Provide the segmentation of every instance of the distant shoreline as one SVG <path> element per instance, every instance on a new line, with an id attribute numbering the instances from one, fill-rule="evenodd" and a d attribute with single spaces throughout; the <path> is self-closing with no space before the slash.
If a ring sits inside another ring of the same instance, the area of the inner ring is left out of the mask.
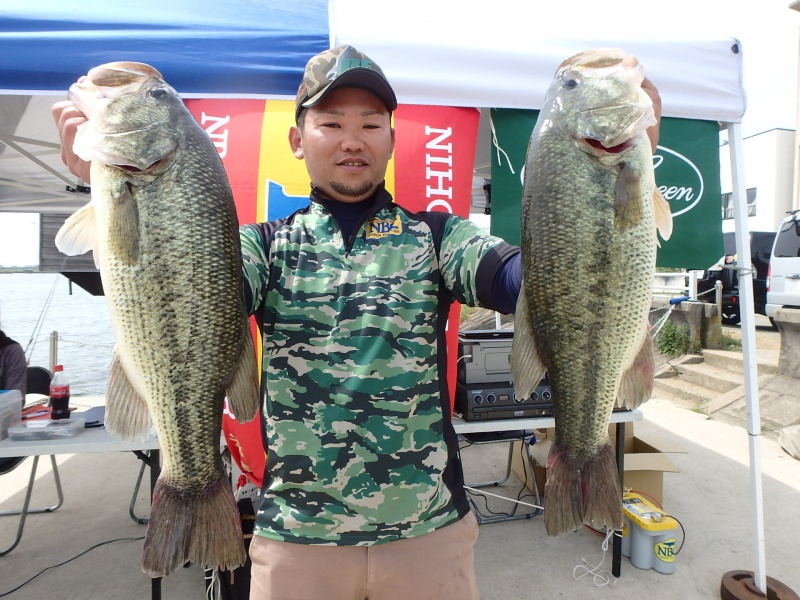
<path id="1" fill-rule="evenodd" d="M 38 265 L 31 266 L 11 267 L 6 267 L 0 266 L 0 274 L 28 273 L 42 273 Z"/>

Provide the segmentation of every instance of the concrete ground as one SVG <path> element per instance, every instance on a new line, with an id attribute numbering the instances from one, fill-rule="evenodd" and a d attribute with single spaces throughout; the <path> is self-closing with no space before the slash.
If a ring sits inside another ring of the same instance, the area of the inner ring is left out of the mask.
<path id="1" fill-rule="evenodd" d="M 611 551 L 604 553 L 601 538 L 586 530 L 558 538 L 547 538 L 542 517 L 482 525 L 476 551 L 476 567 L 483 600 L 507 600 L 552 598 L 585 599 L 614 597 L 660 599 L 693 599 L 718 598 L 721 576 L 732 570 L 752 570 L 756 567 L 753 501 L 747 434 L 743 427 L 716 421 L 677 406 L 668 398 L 657 395 L 643 407 L 644 420 L 635 424 L 636 435 L 658 434 L 681 446 L 687 453 L 671 455 L 681 472 L 664 474 L 664 508 L 681 522 L 687 534 L 673 575 L 638 569 L 623 557 L 621 577 L 609 587 L 587 575 L 576 579 L 572 571 L 584 561 L 611 571 Z M 15 600 L 70 599 L 137 600 L 150 597 L 150 581 L 139 569 L 145 527 L 132 522 L 127 510 L 140 463 L 132 453 L 66 455 L 58 457 L 65 498 L 64 505 L 54 513 L 29 516 L 20 546 L 0 560 L 0 596 Z M 786 455 L 773 440 L 759 438 L 767 574 L 800 592 L 800 571 L 796 557 L 800 554 L 800 462 Z M 471 446 L 462 452 L 467 482 L 495 478 L 505 472 L 507 444 Z M 189 566 L 162 580 L 162 598 L 173 600 L 203 599 L 205 594 L 204 574 L 198 566 Z M 21 506 L 31 459 L 0 481 L 0 510 Z M 48 464 L 42 460 L 33 503 L 48 503 L 54 496 Z M 8 544 L 16 531 L 17 517 L 0 517 L 0 547 Z M 494 492 L 516 497 L 522 486 L 513 474 L 509 482 Z M 136 513 L 147 514 L 147 498 L 140 492 Z M 491 497 L 489 506 L 495 510 L 507 510 L 507 502 Z"/>

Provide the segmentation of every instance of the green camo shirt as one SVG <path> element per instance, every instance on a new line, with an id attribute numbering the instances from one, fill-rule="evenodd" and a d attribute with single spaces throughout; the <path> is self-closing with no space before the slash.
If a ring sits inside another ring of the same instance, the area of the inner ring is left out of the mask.
<path id="1" fill-rule="evenodd" d="M 448 310 L 453 300 L 469 305 L 481 304 L 476 274 L 481 263 L 500 264 L 505 242 L 480 231 L 472 222 L 446 213 L 411 213 L 393 203 L 390 195 L 381 187 L 373 205 L 352 238 L 345 241 L 335 219 L 313 192 L 311 205 L 282 220 L 241 227 L 246 299 L 251 313 L 256 315 L 262 332 L 265 439 L 268 447 L 263 499 L 256 520 L 256 533 L 270 539 L 310 544 L 369 545 L 427 533 L 460 519 L 468 510 L 455 435 L 450 420 L 450 403 L 445 374 L 446 354 L 444 332 Z"/>

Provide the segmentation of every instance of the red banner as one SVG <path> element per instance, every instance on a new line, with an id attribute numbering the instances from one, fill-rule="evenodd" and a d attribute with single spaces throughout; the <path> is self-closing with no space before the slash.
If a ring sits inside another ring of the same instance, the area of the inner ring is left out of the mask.
<path id="1" fill-rule="evenodd" d="M 215 143 L 224 163 L 233 190 L 240 224 L 287 216 L 282 210 L 290 211 L 308 195 L 309 181 L 303 162 L 295 159 L 288 145 L 288 128 L 293 125 L 294 103 L 290 101 L 211 99 L 207 100 L 187 100 L 187 106 Z M 432 210 L 468 216 L 471 196 L 473 167 L 477 137 L 479 114 L 477 109 L 403 105 L 394 114 L 396 141 L 394 156 L 387 173 L 386 186 L 399 204 L 413 211 Z M 238 423 L 226 409 L 223 419 L 223 429 L 232 456 L 243 473 L 257 486 L 261 486 L 265 463 L 265 456 L 261 434 L 260 417 L 245 424 Z M 451 309 L 447 339 L 449 353 L 448 372 L 451 406 L 454 398 L 460 304 Z M 259 360 L 261 355 L 257 328 L 253 326 Z"/>
<path id="2" fill-rule="evenodd" d="M 256 222 L 257 218 L 256 206 L 257 200 L 258 170 L 262 123 L 264 119 L 265 100 L 202 99 L 200 100 L 187 100 L 186 105 L 195 118 L 209 135 L 214 143 L 222 159 L 234 196 L 240 224 Z"/>
<path id="3" fill-rule="evenodd" d="M 477 109 L 433 106 L 401 105 L 395 113 L 396 144 L 394 153 L 395 169 L 395 199 L 400 205 L 415 211 L 431 210 L 447 212 L 465 217 L 469 216 L 471 201 L 473 173 L 480 113 Z M 452 409 L 455 396 L 456 363 L 458 352 L 458 328 L 460 316 L 460 305 L 456 303 L 451 307 L 447 332 L 448 362 L 448 384 Z"/>

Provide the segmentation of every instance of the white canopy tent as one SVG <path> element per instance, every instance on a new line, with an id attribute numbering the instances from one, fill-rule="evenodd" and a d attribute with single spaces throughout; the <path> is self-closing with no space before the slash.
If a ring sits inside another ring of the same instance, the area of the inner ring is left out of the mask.
<path id="1" fill-rule="evenodd" d="M 138 60 L 154 64 L 185 97 L 227 97 L 292 98 L 306 58 L 329 45 L 348 43 L 359 47 L 380 64 L 395 88 L 400 104 L 539 109 L 555 69 L 563 59 L 589 48 L 618 46 L 637 56 L 661 92 L 664 116 L 717 121 L 728 127 L 733 175 L 737 249 L 741 264 L 750 265 L 740 124 L 746 105 L 742 81 L 742 45 L 735 39 L 661 35 L 630 25 L 619 12 L 616 26 L 603 28 L 604 35 L 574 35 L 569 3 L 560 8 L 563 20 L 543 19 L 537 3 L 406 0 L 403 4 L 378 2 L 369 5 L 351 0 L 316 0 L 293 4 L 271 0 L 255 4 L 247 0 L 176 2 L 168 11 L 159 0 L 140 0 L 134 12 L 128 5 L 92 0 L 74 3 L 46 0 L 5 0 L 0 18 L 0 212 L 72 212 L 89 199 L 85 194 L 73 191 L 79 184 L 63 165 L 49 107 L 64 97 L 69 83 L 95 65 L 114 60 Z M 756 586 L 766 591 L 759 443 L 760 429 L 751 271 L 744 269 L 739 274 L 753 497 Z"/>

